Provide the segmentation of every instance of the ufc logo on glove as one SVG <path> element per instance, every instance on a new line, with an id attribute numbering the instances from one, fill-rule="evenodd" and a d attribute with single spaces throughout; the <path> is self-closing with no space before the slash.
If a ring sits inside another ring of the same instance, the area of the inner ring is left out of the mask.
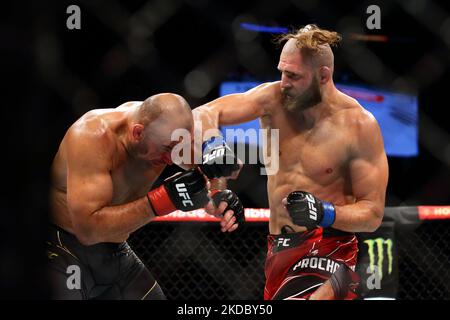
<path id="1" fill-rule="evenodd" d="M 183 206 L 185 207 L 192 206 L 190 207 L 194 206 L 193 202 L 189 199 L 191 199 L 188 192 L 187 193 L 187 189 L 184 183 L 179 183 L 181 184 L 176 184 L 176 188 L 180 197 L 184 199 L 182 202 Z"/>
<path id="2" fill-rule="evenodd" d="M 309 212 L 309 216 L 312 220 L 317 221 L 317 210 L 315 206 L 315 200 L 313 196 L 309 194 L 306 194 L 306 198 L 308 202 Z"/>
<path id="3" fill-rule="evenodd" d="M 203 158 L 203 164 L 207 164 L 206 163 L 215 159 L 219 157 L 222 159 L 225 153 L 225 149 L 226 148 L 222 147 L 211 151 L 213 152 L 204 155 Z"/>

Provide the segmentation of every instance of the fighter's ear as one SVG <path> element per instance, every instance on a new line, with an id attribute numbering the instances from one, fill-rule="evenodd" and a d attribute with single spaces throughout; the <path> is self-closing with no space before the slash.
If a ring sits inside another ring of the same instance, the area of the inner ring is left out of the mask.
<path id="1" fill-rule="evenodd" d="M 141 140 L 143 136 L 145 127 L 141 124 L 133 124 L 132 127 L 132 136 L 134 140 Z"/>
<path id="2" fill-rule="evenodd" d="M 328 82 L 331 78 L 332 74 L 331 75 L 331 70 L 330 68 L 326 66 L 321 66 L 319 70 L 319 78 L 320 84 L 324 84 Z"/>

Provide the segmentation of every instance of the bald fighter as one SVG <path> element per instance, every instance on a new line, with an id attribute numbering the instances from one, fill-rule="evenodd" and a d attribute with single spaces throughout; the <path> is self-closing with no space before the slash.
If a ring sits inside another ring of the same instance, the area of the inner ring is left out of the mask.
<path id="1" fill-rule="evenodd" d="M 269 176 L 267 187 L 271 214 L 269 223 L 268 250 L 265 268 L 266 282 L 264 299 L 355 299 L 354 290 L 358 280 L 354 272 L 357 253 L 357 241 L 354 232 L 372 232 L 378 228 L 383 218 L 385 195 L 388 178 L 388 166 L 380 129 L 375 118 L 352 98 L 337 90 L 333 82 L 334 58 L 331 47 L 339 42 L 340 36 L 335 32 L 322 29 L 314 25 L 309 25 L 293 33 L 284 35 L 280 41 L 284 44 L 277 67 L 281 74 L 281 81 L 266 83 L 244 93 L 227 95 L 204 105 L 194 110 L 195 117 L 202 122 L 204 130 L 219 128 L 218 126 L 242 123 L 259 117 L 261 127 L 270 130 L 279 129 L 279 169 L 277 173 Z M 266 150 L 271 151 L 270 146 L 265 145 Z"/>
<path id="2" fill-rule="evenodd" d="M 215 208 L 209 201 L 207 182 L 204 175 L 196 168 L 181 172 L 165 180 L 159 188 L 149 190 L 167 164 L 172 164 L 171 150 L 180 141 L 171 141 L 171 133 L 178 128 L 192 132 L 193 120 L 191 109 L 183 98 L 174 94 L 158 94 L 142 102 L 128 102 L 114 109 L 100 109 L 87 112 L 69 128 L 62 141 L 51 168 L 52 183 L 50 193 L 51 218 L 50 237 L 47 242 L 48 248 L 49 269 L 54 297 L 62 299 L 165 299 L 164 294 L 155 279 L 131 249 L 126 241 L 131 233 L 150 222 L 156 217 L 165 215 L 177 210 L 189 211 L 207 206 Z M 233 231 L 236 227 L 236 219 L 229 223 L 230 215 L 243 216 L 243 208 L 235 194 L 229 190 L 216 191 L 213 196 L 216 205 L 227 211 L 227 224 L 222 220 L 222 231 Z M 212 164 L 205 169 L 211 176 L 222 177 L 219 166 Z"/>

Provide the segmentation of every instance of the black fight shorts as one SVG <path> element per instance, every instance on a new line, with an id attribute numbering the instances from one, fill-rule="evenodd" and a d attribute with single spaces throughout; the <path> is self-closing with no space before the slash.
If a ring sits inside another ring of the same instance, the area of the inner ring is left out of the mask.
<path id="1" fill-rule="evenodd" d="M 84 300 L 100 300 L 104 299 L 111 300 L 122 299 L 129 300 L 166 299 L 160 287 L 150 272 L 132 250 L 126 242 L 120 243 L 101 243 L 90 246 L 83 246 L 74 235 L 52 224 L 49 231 L 49 237 L 46 243 L 48 262 L 48 275 L 51 282 L 52 296 L 55 299 Z"/>

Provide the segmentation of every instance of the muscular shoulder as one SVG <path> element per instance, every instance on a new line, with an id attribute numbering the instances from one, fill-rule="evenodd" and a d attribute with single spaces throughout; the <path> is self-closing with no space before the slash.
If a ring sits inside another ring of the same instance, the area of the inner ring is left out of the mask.
<path id="1" fill-rule="evenodd" d="M 341 125 L 345 126 L 351 130 L 361 131 L 363 128 L 368 129 L 378 126 L 377 122 L 375 118 L 371 113 L 358 103 L 358 101 L 346 95 L 342 94 L 338 102 L 336 103 L 335 110 L 336 111 L 333 117 L 335 121 Z"/>
<path id="2" fill-rule="evenodd" d="M 97 114 L 95 109 L 86 113 L 71 126 L 67 132 L 65 139 L 66 145 L 71 151 L 90 154 L 97 156 L 102 155 L 101 157 L 107 157 L 114 152 L 115 146 L 113 134 L 106 122 L 102 119 L 101 115 Z"/>
<path id="3" fill-rule="evenodd" d="M 348 135 L 350 138 L 349 143 L 354 153 L 361 154 L 367 154 L 384 147 L 380 128 L 377 121 L 373 115 L 356 101 L 355 99 L 348 97 L 348 98 L 343 106 L 342 112 L 340 112 L 340 121 L 342 121 L 342 125 L 348 129 Z"/>

